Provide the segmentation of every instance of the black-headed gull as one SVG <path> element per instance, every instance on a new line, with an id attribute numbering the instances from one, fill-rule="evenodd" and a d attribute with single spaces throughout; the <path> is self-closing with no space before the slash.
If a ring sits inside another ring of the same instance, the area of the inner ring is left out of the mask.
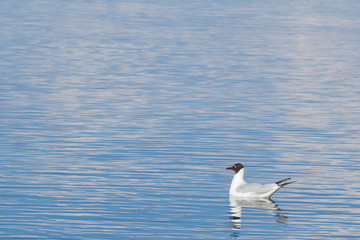
<path id="1" fill-rule="evenodd" d="M 255 183 L 246 183 L 244 179 L 244 166 L 240 163 L 236 163 L 231 167 L 225 168 L 230 170 L 234 170 L 235 174 L 232 181 L 229 193 L 231 197 L 232 196 L 244 198 L 269 198 L 277 191 L 281 188 L 288 184 L 295 182 L 293 181 L 289 182 L 290 178 L 285 179 L 274 183 L 264 185 Z"/>

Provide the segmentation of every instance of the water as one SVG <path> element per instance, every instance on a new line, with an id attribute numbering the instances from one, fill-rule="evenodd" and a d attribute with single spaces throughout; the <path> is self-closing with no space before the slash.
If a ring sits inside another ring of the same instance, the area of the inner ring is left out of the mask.
<path id="1" fill-rule="evenodd" d="M 304 2 L 230 1 L 169 1 L 46 1 L 29 1 L 1 1 L 0 6 L 0 87 L 0 187 L 0 238 L 5 239 L 325 239 L 356 239 L 360 237 L 359 148 L 360 92 L 358 39 L 360 35 L 358 1 L 308 1 Z M 241 161 L 246 167 L 245 176 L 248 182 L 268 183 L 290 177 L 298 181 L 276 193 L 272 201 L 229 201 L 228 190 L 233 175 L 224 168 Z"/>

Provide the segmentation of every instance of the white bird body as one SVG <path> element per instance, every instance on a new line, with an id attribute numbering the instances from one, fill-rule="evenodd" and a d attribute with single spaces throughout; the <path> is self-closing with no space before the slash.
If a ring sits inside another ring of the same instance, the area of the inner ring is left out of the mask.
<path id="1" fill-rule="evenodd" d="M 255 183 L 247 183 L 244 179 L 244 166 L 240 163 L 238 163 L 233 166 L 226 169 L 231 169 L 235 171 L 235 174 L 232 181 L 230 188 L 229 194 L 234 197 L 249 198 L 269 198 L 277 191 L 284 186 L 293 182 L 287 182 L 291 178 L 287 178 L 278 182 L 264 185 Z"/>

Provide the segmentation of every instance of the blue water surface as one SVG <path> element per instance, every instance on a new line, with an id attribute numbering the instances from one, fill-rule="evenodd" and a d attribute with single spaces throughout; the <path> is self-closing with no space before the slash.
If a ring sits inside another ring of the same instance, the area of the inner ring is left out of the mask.
<path id="1" fill-rule="evenodd" d="M 360 53 L 358 49 L 360 34 L 360 2 L 354 1 L 195 1 L 52 1 L 42 0 L 20 1 L 0 1 L 0 239 L 356 239 L 360 238 L 360 149 Z M 224 169 L 239 161 L 245 165 L 245 177 L 248 182 L 269 183 L 290 177 L 297 181 L 276 193 L 270 201 L 229 201 L 228 192 L 233 173 Z"/>

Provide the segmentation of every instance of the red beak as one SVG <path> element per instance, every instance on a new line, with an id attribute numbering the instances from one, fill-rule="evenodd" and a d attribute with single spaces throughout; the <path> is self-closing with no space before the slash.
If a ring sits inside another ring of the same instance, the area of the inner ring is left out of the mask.
<path id="1" fill-rule="evenodd" d="M 229 170 L 232 170 L 232 167 L 228 167 L 225 169 Z"/>

